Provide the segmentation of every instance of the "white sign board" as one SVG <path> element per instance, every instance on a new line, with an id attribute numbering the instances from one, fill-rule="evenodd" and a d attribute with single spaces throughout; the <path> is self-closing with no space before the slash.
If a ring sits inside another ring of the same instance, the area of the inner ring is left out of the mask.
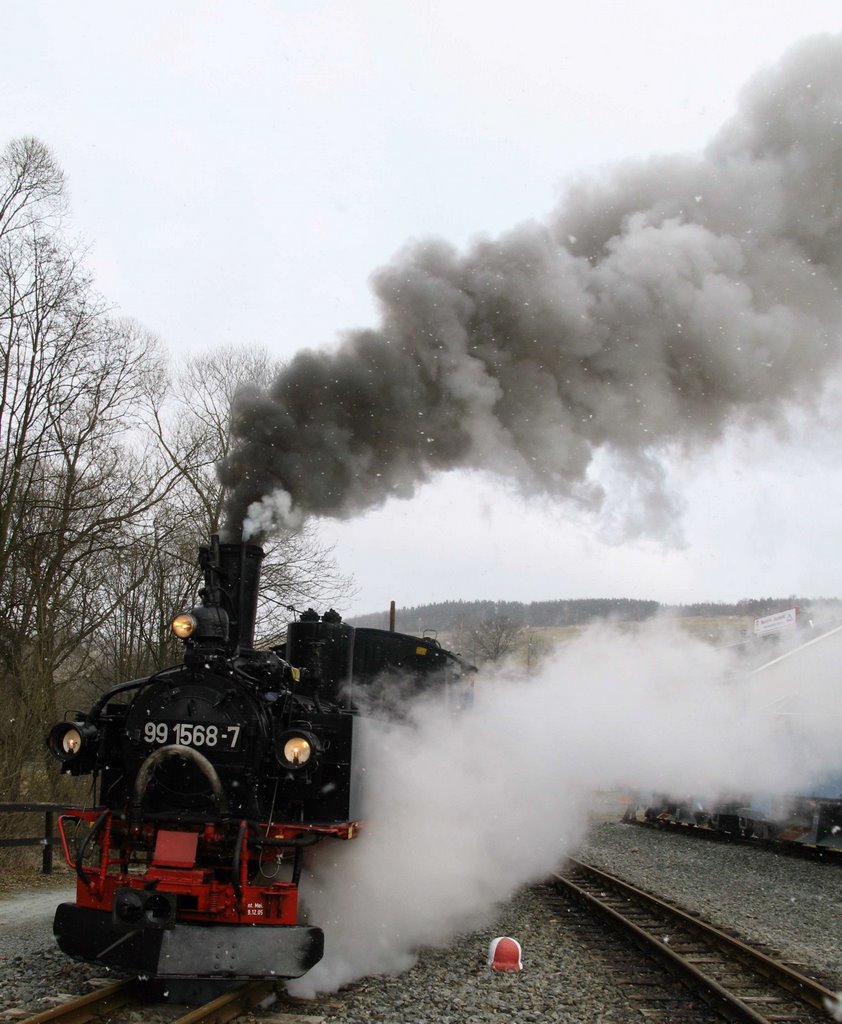
<path id="1" fill-rule="evenodd" d="M 755 635 L 764 635 L 769 633 L 776 632 L 786 627 L 795 625 L 798 612 L 798 608 L 793 608 L 754 620 L 754 631 Z"/>

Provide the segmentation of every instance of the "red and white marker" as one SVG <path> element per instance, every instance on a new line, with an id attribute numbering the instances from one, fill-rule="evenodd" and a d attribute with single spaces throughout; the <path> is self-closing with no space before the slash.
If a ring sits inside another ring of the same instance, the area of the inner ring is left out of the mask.
<path id="1" fill-rule="evenodd" d="M 522 958 L 522 951 L 519 941 L 506 936 L 493 939 L 489 947 L 488 964 L 492 970 L 505 971 L 519 971 L 523 969 Z"/>

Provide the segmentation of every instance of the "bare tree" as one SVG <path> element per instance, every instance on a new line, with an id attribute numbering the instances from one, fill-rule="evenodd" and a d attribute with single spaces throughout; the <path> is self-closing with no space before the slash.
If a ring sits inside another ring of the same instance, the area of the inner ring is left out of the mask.
<path id="1" fill-rule="evenodd" d="M 89 658 L 86 664 L 85 682 L 95 691 L 120 680 L 141 677 L 177 660 L 181 648 L 168 627 L 173 614 L 191 604 L 196 581 L 195 569 L 188 555 L 188 547 L 195 562 L 195 545 L 169 529 L 166 501 L 146 529 L 138 531 L 133 541 L 109 558 L 109 575 L 102 580 L 99 591 L 110 611 L 102 617 L 100 627 L 91 637 Z"/>
<path id="2" fill-rule="evenodd" d="M 30 136 L 11 141 L 0 156 L 0 239 L 51 220 L 56 222 L 66 210 L 66 199 L 64 174 L 51 152 L 43 143 Z"/>
<path id="3" fill-rule="evenodd" d="M 471 656 L 481 662 L 497 662 L 519 651 L 523 646 L 526 629 L 508 616 L 495 616 L 468 628 L 466 636 L 462 638 L 462 643 Z"/>
<path id="4" fill-rule="evenodd" d="M 120 597 L 106 594 L 101 582 L 109 577 L 109 560 L 131 542 L 135 526 L 148 516 L 172 482 L 175 473 L 148 447 L 153 410 L 150 399 L 159 389 L 163 365 L 155 341 L 137 325 L 110 317 L 75 249 L 62 238 L 63 177 L 48 149 L 34 139 L 13 141 L 0 158 L 0 495 L 0 675 L 11 716 L 0 720 L 0 781 L 9 793 L 20 790 L 29 749 L 57 713 L 70 666 L 78 667 L 89 638 Z"/>
<path id="5" fill-rule="evenodd" d="M 158 437 L 172 464 L 178 467 L 180 485 L 172 503 L 179 517 L 199 537 L 220 532 L 224 493 L 216 474 L 216 466 L 220 459 L 228 454 L 230 446 L 229 415 L 232 400 L 239 389 L 246 384 L 270 380 L 283 365 L 269 356 L 264 350 L 246 346 L 220 348 L 204 355 L 187 359 L 172 378 L 170 402 L 157 413 Z"/>

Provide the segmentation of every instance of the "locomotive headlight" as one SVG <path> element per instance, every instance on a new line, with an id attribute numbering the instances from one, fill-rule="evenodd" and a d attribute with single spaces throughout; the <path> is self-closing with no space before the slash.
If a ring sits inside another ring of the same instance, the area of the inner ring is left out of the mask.
<path id="1" fill-rule="evenodd" d="M 305 737 L 293 737 L 286 741 L 283 750 L 283 757 L 290 765 L 303 765 L 309 760 L 312 754 L 312 749 L 311 745 Z"/>
<path id="2" fill-rule="evenodd" d="M 197 627 L 197 621 L 193 615 L 188 613 L 181 613 L 174 618 L 171 622 L 171 630 L 179 639 L 187 639 L 193 634 Z"/>
<path id="3" fill-rule="evenodd" d="M 75 728 L 71 728 L 64 732 L 60 740 L 60 745 L 63 752 L 70 756 L 75 756 L 81 748 L 82 744 L 82 738 L 79 730 Z"/>
<path id="4" fill-rule="evenodd" d="M 294 730 L 283 733 L 278 739 L 277 750 L 279 762 L 285 767 L 292 770 L 307 767 L 311 767 L 317 762 L 320 752 L 320 745 L 318 739 L 312 734 L 303 730 Z"/>
<path id="5" fill-rule="evenodd" d="M 63 722 L 56 725 L 51 729 L 47 739 L 49 749 L 53 756 L 62 761 L 68 761 L 72 760 L 95 743 L 98 737 L 98 732 L 95 726 L 84 722 Z"/>

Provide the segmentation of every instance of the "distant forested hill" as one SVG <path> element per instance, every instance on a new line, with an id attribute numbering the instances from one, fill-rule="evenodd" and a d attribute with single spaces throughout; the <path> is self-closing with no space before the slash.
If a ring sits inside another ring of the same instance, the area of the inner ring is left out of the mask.
<path id="1" fill-rule="evenodd" d="M 653 601 L 627 598 L 567 599 L 526 603 L 506 601 L 450 601 L 398 609 L 396 616 L 396 628 L 402 632 L 419 633 L 426 629 L 448 631 L 477 625 L 492 620 L 505 618 L 516 624 L 533 627 L 558 627 L 584 624 L 602 619 L 612 619 L 616 621 L 642 621 L 658 614 L 679 617 L 706 616 L 749 616 L 756 618 L 797 606 L 806 613 L 814 606 L 842 608 L 842 599 L 809 599 L 790 596 L 783 598 L 744 599 L 735 603 L 708 602 L 684 605 L 668 605 Z M 389 626 L 388 610 L 356 617 L 350 620 L 353 625 L 385 628 Z"/>

